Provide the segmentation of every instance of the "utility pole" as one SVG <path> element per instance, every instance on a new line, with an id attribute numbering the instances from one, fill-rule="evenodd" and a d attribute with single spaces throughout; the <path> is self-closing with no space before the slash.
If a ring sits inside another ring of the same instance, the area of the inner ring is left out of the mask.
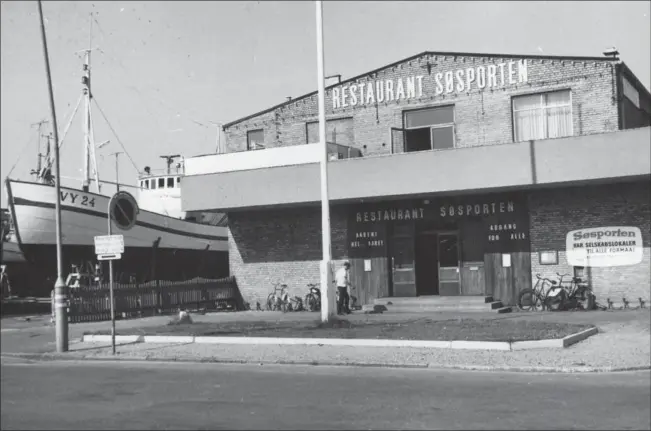
<path id="1" fill-rule="evenodd" d="M 316 0 L 317 49 L 318 95 L 319 139 L 321 149 L 320 168 L 321 201 L 322 217 L 322 249 L 323 257 L 320 268 L 321 294 L 321 318 L 324 323 L 329 321 L 334 315 L 334 308 L 335 296 L 332 284 L 330 214 L 328 188 L 328 173 L 327 169 L 328 159 L 328 150 L 326 138 L 325 109 L 325 84 L 324 61 L 323 14 L 322 0 Z"/>
<path id="2" fill-rule="evenodd" d="M 115 155 L 115 172 L 116 178 L 115 182 L 116 182 L 117 191 L 115 192 L 119 192 L 120 187 L 119 184 L 118 165 L 118 159 L 120 154 L 123 154 L 123 152 L 115 152 L 110 154 L 111 155 Z"/>
<path id="3" fill-rule="evenodd" d="M 63 269 L 61 215 L 60 169 L 59 152 L 59 141 L 52 82 L 43 14 L 41 0 L 38 0 L 38 7 L 40 19 L 43 51 L 48 84 L 50 108 L 52 120 L 55 143 L 54 148 L 55 170 L 55 190 L 56 196 L 55 209 L 56 242 L 57 264 L 57 278 L 54 288 L 54 300 L 52 305 L 55 309 L 56 343 L 57 352 L 61 353 L 68 351 L 68 312 L 67 314 L 68 301 L 65 283 L 63 279 Z"/>

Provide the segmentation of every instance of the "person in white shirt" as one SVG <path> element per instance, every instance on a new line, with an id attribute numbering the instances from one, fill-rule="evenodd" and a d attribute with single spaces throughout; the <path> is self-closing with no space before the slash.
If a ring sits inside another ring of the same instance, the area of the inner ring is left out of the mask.
<path id="1" fill-rule="evenodd" d="M 350 263 L 347 261 L 345 261 L 342 267 L 338 269 L 335 275 L 335 282 L 337 287 L 338 293 L 337 310 L 337 314 L 340 315 L 344 313 L 350 314 L 351 312 L 349 308 L 349 299 L 348 288 L 350 285 L 349 273 Z"/>

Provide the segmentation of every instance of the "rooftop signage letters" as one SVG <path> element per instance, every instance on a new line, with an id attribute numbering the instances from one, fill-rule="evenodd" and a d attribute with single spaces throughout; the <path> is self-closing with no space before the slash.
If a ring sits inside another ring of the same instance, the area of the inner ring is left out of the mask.
<path id="1" fill-rule="evenodd" d="M 636 227 L 627 227 L 617 226 L 615 227 L 602 227 L 581 229 L 568 232 L 566 236 L 566 251 L 568 263 L 573 266 L 596 267 L 612 267 L 638 264 L 642 262 L 643 256 L 643 248 L 641 230 Z"/>
<path id="2" fill-rule="evenodd" d="M 451 71 L 434 73 L 430 75 L 414 75 L 392 79 L 384 79 L 365 82 L 346 84 L 332 90 L 332 109 L 337 109 L 349 107 L 372 105 L 377 103 L 421 98 L 424 94 L 424 81 L 433 80 L 433 85 L 429 85 L 434 89 L 434 95 L 459 93 L 477 90 L 503 88 L 509 85 L 521 84 L 528 82 L 528 67 L 526 58 L 517 61 L 513 60 L 501 63 L 462 68 Z"/>

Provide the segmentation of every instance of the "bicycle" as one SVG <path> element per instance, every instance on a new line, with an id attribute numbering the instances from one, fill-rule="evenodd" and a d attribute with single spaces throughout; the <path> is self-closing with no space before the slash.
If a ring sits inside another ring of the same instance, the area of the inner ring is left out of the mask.
<path id="1" fill-rule="evenodd" d="M 559 279 L 548 291 L 545 297 L 545 301 L 547 308 L 551 311 L 558 311 L 562 310 L 567 294 L 566 288 L 563 284 L 563 278 L 571 276 L 571 274 L 562 274 L 556 273 Z"/>
<path id="2" fill-rule="evenodd" d="M 308 286 L 309 292 L 305 297 L 305 302 L 306 308 L 310 311 L 316 311 L 320 310 L 321 306 L 321 292 L 317 285 L 317 284 L 310 283 L 306 285 Z"/>
<path id="3" fill-rule="evenodd" d="M 269 294 L 267 299 L 266 306 L 268 311 L 273 311 L 280 310 L 286 312 L 288 308 L 289 301 L 287 291 L 288 286 L 286 284 L 282 284 L 279 282 L 274 284 L 274 290 Z M 280 295 L 277 293 L 280 292 Z"/>
<path id="4" fill-rule="evenodd" d="M 557 310 L 578 310 L 590 309 L 589 305 L 590 299 L 594 297 L 592 290 L 580 277 L 572 277 L 569 283 L 569 286 L 562 285 L 562 278 L 571 275 L 569 274 L 561 275 L 557 273 L 561 281 L 558 286 L 561 288 L 556 296 L 555 301 L 557 305 Z"/>
<path id="5" fill-rule="evenodd" d="M 547 306 L 547 296 L 549 292 L 557 283 L 556 281 L 541 277 L 541 274 L 535 274 L 538 280 L 533 288 L 523 289 L 519 294 L 517 304 L 519 309 L 523 311 L 536 311 L 540 310 L 544 311 Z M 550 286 L 546 289 L 546 285 Z"/>

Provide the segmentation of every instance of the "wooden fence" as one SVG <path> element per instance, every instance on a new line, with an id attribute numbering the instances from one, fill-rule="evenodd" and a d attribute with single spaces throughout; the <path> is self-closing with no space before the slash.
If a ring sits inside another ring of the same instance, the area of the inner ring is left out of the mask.
<path id="1" fill-rule="evenodd" d="M 162 281 L 153 281 L 145 283 L 134 283 L 128 284 L 114 283 L 115 319 L 170 313 L 176 312 L 180 309 L 233 310 L 244 310 L 244 304 L 234 277 L 215 280 L 198 278 L 192 280 L 176 282 Z M 87 287 L 69 289 L 69 323 L 110 320 L 110 292 L 108 282 Z"/>

